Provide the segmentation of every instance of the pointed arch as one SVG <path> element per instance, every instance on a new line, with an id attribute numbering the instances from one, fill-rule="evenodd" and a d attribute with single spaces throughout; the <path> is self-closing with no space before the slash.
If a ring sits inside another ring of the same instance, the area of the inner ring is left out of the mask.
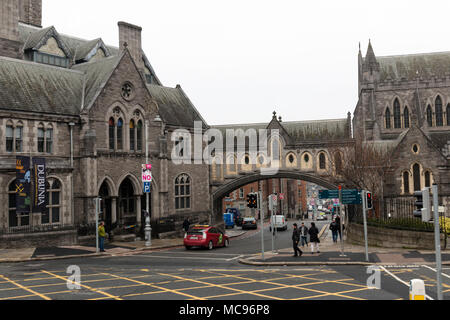
<path id="1" fill-rule="evenodd" d="M 106 175 L 103 179 L 99 180 L 100 182 L 98 185 L 97 190 L 97 194 L 100 194 L 100 189 L 105 182 L 108 187 L 110 194 L 111 197 L 116 197 L 118 196 L 118 192 L 113 180 L 112 179 L 111 177 L 107 176 Z"/>
<path id="2" fill-rule="evenodd" d="M 410 114 L 408 106 L 405 106 L 403 114 L 403 118 L 404 128 L 410 128 Z"/>
<path id="3" fill-rule="evenodd" d="M 401 114 L 400 103 L 398 98 L 396 98 L 394 102 L 394 108 L 393 106 L 394 114 L 394 128 L 397 129 L 401 128 Z"/>
<path id="4" fill-rule="evenodd" d="M 436 97 L 435 104 L 435 122 L 436 126 L 443 126 L 443 105 L 441 97 L 439 95 Z"/>
<path id="5" fill-rule="evenodd" d="M 385 128 L 387 129 L 391 129 L 392 125 L 391 120 L 391 113 L 389 107 L 387 107 L 385 113 Z"/>
<path id="6" fill-rule="evenodd" d="M 433 113 L 431 105 L 428 105 L 426 111 L 426 118 L 428 126 L 431 127 L 433 126 Z"/>

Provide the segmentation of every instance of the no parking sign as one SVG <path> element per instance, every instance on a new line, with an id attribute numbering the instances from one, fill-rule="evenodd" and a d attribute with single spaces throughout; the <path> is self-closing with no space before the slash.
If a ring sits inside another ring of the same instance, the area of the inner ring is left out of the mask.
<path id="1" fill-rule="evenodd" d="M 151 164 L 143 164 L 142 167 L 142 180 L 144 185 L 143 188 L 144 193 L 150 193 L 151 190 L 152 174 L 151 170 L 152 166 Z"/>

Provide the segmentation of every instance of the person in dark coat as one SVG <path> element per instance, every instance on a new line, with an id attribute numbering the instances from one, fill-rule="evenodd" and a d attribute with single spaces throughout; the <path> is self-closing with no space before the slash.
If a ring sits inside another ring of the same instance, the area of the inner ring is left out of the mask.
<path id="1" fill-rule="evenodd" d="M 303 252 L 301 250 L 298 246 L 300 239 L 300 235 L 299 231 L 298 226 L 297 224 L 294 224 L 294 227 L 292 237 L 294 253 L 294 257 L 302 256 Z"/>
<path id="2" fill-rule="evenodd" d="M 339 215 L 337 215 L 335 219 L 336 221 L 337 226 L 337 230 L 340 240 L 342 240 L 341 227 L 341 219 Z"/>
<path id="3" fill-rule="evenodd" d="M 189 232 L 188 231 L 190 227 L 190 225 L 189 218 L 186 218 L 183 223 L 183 230 L 184 228 L 185 232 Z"/>
<path id="4" fill-rule="evenodd" d="M 319 244 L 320 243 L 319 236 L 319 231 L 315 225 L 315 223 L 311 223 L 311 227 L 308 232 L 310 236 L 311 250 L 313 255 L 314 253 L 314 247 L 316 247 L 317 253 L 320 253 Z"/>
<path id="5" fill-rule="evenodd" d="M 335 218 L 332 223 L 330 225 L 330 229 L 332 232 L 332 236 L 334 244 L 335 243 L 337 243 L 338 235 L 338 231 L 339 233 L 340 228 L 336 222 Z"/>

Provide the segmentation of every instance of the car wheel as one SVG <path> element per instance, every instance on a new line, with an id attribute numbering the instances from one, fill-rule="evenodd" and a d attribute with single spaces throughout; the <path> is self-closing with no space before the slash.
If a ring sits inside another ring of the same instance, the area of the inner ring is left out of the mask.
<path id="1" fill-rule="evenodd" d="M 190 250 L 193 248 L 190 246 L 185 246 L 186 250 Z"/>
<path id="2" fill-rule="evenodd" d="M 208 249 L 211 250 L 214 248 L 213 242 L 211 240 L 208 245 Z"/>

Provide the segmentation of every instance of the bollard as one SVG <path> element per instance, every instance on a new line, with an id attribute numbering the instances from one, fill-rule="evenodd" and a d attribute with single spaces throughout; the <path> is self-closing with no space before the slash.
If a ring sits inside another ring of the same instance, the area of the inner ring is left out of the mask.
<path id="1" fill-rule="evenodd" d="M 414 279 L 410 281 L 410 300 L 425 300 L 426 293 L 425 292 L 425 284 L 423 280 L 418 279 Z"/>

